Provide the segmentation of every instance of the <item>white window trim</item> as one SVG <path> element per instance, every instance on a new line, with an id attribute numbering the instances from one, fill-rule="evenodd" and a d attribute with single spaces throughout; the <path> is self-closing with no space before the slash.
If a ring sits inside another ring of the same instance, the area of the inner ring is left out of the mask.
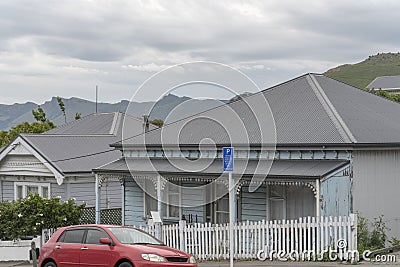
<path id="1" fill-rule="evenodd" d="M 14 200 L 19 200 L 17 194 L 18 196 L 17 187 L 22 185 L 23 189 L 22 193 L 23 199 L 27 197 L 27 187 L 30 186 L 34 186 L 38 187 L 38 192 L 39 196 L 43 196 L 43 191 L 42 193 L 43 187 L 47 187 L 48 189 L 48 194 L 49 198 L 51 195 L 51 191 L 50 183 L 43 183 L 25 182 L 14 182 Z"/>

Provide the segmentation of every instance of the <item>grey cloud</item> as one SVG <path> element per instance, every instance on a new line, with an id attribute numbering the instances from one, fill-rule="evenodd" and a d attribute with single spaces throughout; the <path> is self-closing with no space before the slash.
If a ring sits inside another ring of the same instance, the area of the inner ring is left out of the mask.
<path id="1" fill-rule="evenodd" d="M 0 89 L 12 86 L 23 88 L 23 82 L 18 76 L 28 75 L 40 77 L 37 82 L 30 80 L 26 87 L 48 90 L 49 98 L 53 93 L 45 87 L 53 87 L 59 81 L 59 88 L 76 87 L 86 87 L 96 83 L 104 83 L 111 92 L 106 95 L 116 101 L 112 91 L 122 88 L 134 88 L 161 67 L 192 60 L 210 60 L 243 67 L 244 72 L 259 81 L 261 87 L 267 84 L 283 81 L 303 72 L 320 72 L 339 64 L 359 61 L 371 54 L 386 51 L 398 52 L 400 37 L 397 20 L 400 2 L 387 0 L 347 1 L 343 0 L 331 1 L 310 0 L 300 1 L 291 0 L 279 1 L 236 1 L 232 0 L 210 1 L 135 1 L 77 0 L 55 1 L 34 0 L 30 1 L 8 0 L 0 2 L 0 81 Z M 117 96 L 129 99 L 129 94 Z M 250 66 L 264 65 L 263 69 Z M 73 84 L 63 79 L 75 80 Z M 99 71 L 84 71 L 88 69 Z"/>

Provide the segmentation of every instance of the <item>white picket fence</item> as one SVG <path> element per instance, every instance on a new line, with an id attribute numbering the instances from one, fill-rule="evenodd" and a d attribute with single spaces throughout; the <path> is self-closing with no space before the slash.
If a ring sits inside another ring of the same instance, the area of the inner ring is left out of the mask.
<path id="1" fill-rule="evenodd" d="M 249 221 L 236 223 L 234 227 L 234 251 L 235 259 L 256 259 L 260 257 L 267 258 L 283 257 L 291 255 L 301 260 L 311 260 L 316 259 L 330 251 L 357 251 L 357 218 L 354 213 L 349 216 L 337 217 L 308 217 L 295 220 L 262 221 L 256 222 Z M 156 231 L 156 227 L 147 227 L 142 229 L 160 238 L 166 245 L 186 251 L 201 260 L 220 260 L 229 258 L 229 224 L 215 224 L 205 223 L 187 224 L 181 220 L 178 224 L 161 226 L 162 231 Z M 353 259 L 348 259 L 354 261 L 354 254 L 350 254 Z"/>

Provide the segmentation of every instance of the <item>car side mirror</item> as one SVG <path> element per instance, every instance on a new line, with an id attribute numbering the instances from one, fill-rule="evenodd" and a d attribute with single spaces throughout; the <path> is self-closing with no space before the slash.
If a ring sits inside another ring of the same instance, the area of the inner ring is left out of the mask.
<path id="1" fill-rule="evenodd" d="M 109 247 L 112 243 L 112 241 L 108 238 L 100 238 L 100 244 L 109 245 Z"/>

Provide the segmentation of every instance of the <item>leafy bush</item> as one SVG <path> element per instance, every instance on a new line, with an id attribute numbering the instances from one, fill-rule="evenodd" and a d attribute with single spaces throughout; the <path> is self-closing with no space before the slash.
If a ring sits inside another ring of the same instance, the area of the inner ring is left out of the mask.
<path id="1" fill-rule="evenodd" d="M 380 215 L 378 218 L 374 218 L 374 220 L 371 224 L 368 219 L 358 214 L 357 238 L 358 246 L 358 251 L 362 252 L 363 251 L 368 250 L 373 251 L 379 249 L 384 248 L 387 240 L 387 235 L 386 231 L 389 230 L 386 226 L 385 222 L 383 220 L 383 215 Z"/>
<path id="2" fill-rule="evenodd" d="M 59 198 L 53 198 L 49 199 L 43 198 L 38 195 L 33 195 L 31 194 L 25 199 L 12 202 L 6 202 L 0 203 L 0 238 L 3 240 L 15 240 L 22 237 L 40 235 L 43 229 L 56 228 L 70 225 L 79 224 L 80 217 L 85 206 L 85 204 L 79 206 L 75 205 L 75 200 L 71 199 L 65 202 L 61 202 Z"/>

